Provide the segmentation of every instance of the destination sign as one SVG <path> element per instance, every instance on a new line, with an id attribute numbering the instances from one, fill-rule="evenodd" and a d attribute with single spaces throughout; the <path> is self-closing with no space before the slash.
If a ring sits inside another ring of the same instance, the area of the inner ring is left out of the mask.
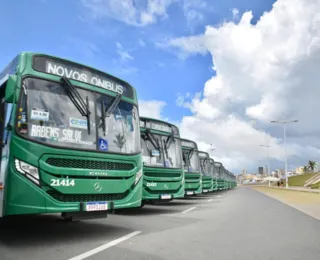
<path id="1" fill-rule="evenodd" d="M 153 123 L 153 121 L 150 125 L 150 128 L 155 130 L 167 132 L 171 133 L 172 131 L 171 127 L 167 125 L 157 123 Z"/>
<path id="2" fill-rule="evenodd" d="M 182 140 L 181 145 L 185 147 L 196 148 L 194 143 L 193 142 L 183 141 Z"/>
<path id="3" fill-rule="evenodd" d="M 93 85 L 107 90 L 123 95 L 132 99 L 134 94 L 133 88 L 124 82 L 118 80 L 112 76 L 87 67 L 83 66 L 79 64 L 63 60 L 53 58 L 45 56 L 35 56 L 33 60 L 33 69 L 38 71 L 63 77 Z"/>
<path id="4" fill-rule="evenodd" d="M 145 122 L 140 120 L 140 127 L 145 127 Z"/>

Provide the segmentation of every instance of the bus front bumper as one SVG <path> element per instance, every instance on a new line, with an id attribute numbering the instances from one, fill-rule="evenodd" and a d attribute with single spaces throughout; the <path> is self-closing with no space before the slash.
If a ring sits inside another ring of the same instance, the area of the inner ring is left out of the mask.
<path id="1" fill-rule="evenodd" d="M 4 215 L 15 215 L 34 214 L 51 213 L 74 212 L 85 212 L 85 206 L 86 202 L 83 203 L 79 202 L 65 202 L 59 201 L 50 196 L 46 191 L 33 183 L 23 176 L 14 172 L 14 169 L 10 168 L 11 172 L 9 173 L 10 179 L 6 188 L 6 195 L 4 209 Z M 141 207 L 142 185 L 142 178 L 138 182 L 124 199 L 113 201 L 107 201 L 108 212 L 114 209 L 134 207 Z"/>

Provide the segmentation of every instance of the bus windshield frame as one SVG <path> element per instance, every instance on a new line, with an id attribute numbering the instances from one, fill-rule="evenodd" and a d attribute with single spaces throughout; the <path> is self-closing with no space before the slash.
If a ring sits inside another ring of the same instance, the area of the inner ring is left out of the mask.
<path id="1" fill-rule="evenodd" d="M 73 85 L 84 100 L 88 99 L 88 106 L 90 113 L 90 119 L 83 117 L 70 98 L 60 82 L 40 77 L 30 75 L 23 77 L 18 106 L 16 128 L 18 135 L 31 141 L 54 147 L 70 149 L 119 154 L 137 154 L 141 152 L 140 141 L 139 115 L 137 105 L 123 100 L 120 101 L 109 117 L 104 118 L 104 125 L 108 127 L 106 133 L 102 129 L 102 116 L 100 104 L 104 103 L 104 107 L 108 107 L 114 98 L 108 94 L 94 91 Z M 90 133 L 88 130 L 88 121 L 91 129 Z"/>

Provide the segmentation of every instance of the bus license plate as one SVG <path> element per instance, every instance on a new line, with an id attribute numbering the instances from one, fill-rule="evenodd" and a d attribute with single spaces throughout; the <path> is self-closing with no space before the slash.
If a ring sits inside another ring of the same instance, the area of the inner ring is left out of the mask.
<path id="1" fill-rule="evenodd" d="M 194 194 L 193 191 L 189 191 L 188 190 L 187 195 L 193 195 Z"/>
<path id="2" fill-rule="evenodd" d="M 207 190 L 203 190 L 203 193 L 207 193 L 209 191 Z"/>
<path id="3" fill-rule="evenodd" d="M 104 211 L 108 210 L 108 203 L 106 202 L 87 202 L 86 205 L 86 211 Z"/>
<path id="4" fill-rule="evenodd" d="M 171 195 L 170 195 L 164 194 L 166 195 L 161 195 L 161 199 L 171 199 Z"/>

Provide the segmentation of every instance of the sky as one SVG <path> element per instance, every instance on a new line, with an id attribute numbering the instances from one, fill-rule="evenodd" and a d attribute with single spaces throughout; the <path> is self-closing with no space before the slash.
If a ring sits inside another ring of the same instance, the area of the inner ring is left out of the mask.
<path id="1" fill-rule="evenodd" d="M 320 57 L 320 0 L 127 0 L 25 0 L 0 1 L 0 27 L 1 31 L 0 52 L 0 68 L 4 67 L 20 51 L 30 51 L 46 53 L 89 65 L 119 77 L 128 82 L 137 89 L 141 115 L 170 121 L 178 126 L 182 137 L 196 141 L 200 149 L 206 151 L 216 149 L 210 153 L 214 159 L 223 163 L 227 169 L 237 174 L 244 168 L 251 172 L 257 172 L 257 167 L 267 165 L 269 150 L 271 169 L 284 167 L 283 125 L 270 123 L 271 120 L 300 120 L 287 126 L 287 152 L 289 169 L 306 164 L 308 160 L 319 161 L 320 143 L 318 136 L 320 124 L 316 116 L 319 105 Z M 268 149 L 260 145 L 269 145 Z"/>

